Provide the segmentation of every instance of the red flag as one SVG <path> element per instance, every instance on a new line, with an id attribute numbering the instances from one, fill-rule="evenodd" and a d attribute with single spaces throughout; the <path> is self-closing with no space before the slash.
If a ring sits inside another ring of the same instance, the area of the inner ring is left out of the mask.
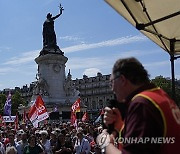
<path id="1" fill-rule="evenodd" d="M 19 122 L 18 115 L 16 113 L 16 118 L 14 122 L 15 124 L 15 131 L 17 131 L 19 126 Z"/>
<path id="2" fill-rule="evenodd" d="M 31 107 L 29 112 L 28 116 L 34 127 L 38 127 L 38 123 L 48 118 L 49 116 L 49 115 L 46 108 L 43 100 L 41 96 L 39 95 Z"/>
<path id="3" fill-rule="evenodd" d="M 104 109 L 102 109 L 100 115 L 103 115 L 104 113 Z"/>
<path id="4" fill-rule="evenodd" d="M 89 119 L 88 114 L 89 113 L 85 112 L 82 118 L 82 120 L 83 122 L 88 120 Z"/>
<path id="5" fill-rule="evenodd" d="M 0 127 L 5 126 L 5 123 L 3 118 L 0 114 Z"/>
<path id="6" fill-rule="evenodd" d="M 75 127 L 77 127 L 77 122 L 76 113 L 72 112 L 71 113 L 71 124 Z"/>
<path id="7" fill-rule="evenodd" d="M 71 108 L 71 110 L 73 113 L 80 112 L 80 105 L 81 99 L 79 97 L 74 103 Z"/>
<path id="8" fill-rule="evenodd" d="M 26 111 L 24 109 L 23 117 L 22 124 L 26 124 L 27 120 Z"/>

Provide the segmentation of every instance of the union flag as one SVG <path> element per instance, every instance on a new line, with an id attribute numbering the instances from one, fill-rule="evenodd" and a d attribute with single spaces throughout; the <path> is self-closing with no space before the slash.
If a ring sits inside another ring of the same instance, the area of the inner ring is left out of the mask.
<path id="1" fill-rule="evenodd" d="M 81 99 L 79 97 L 74 103 L 71 108 L 71 110 L 73 113 L 80 112 L 80 105 Z"/>
<path id="2" fill-rule="evenodd" d="M 41 96 L 39 95 L 31 107 L 29 112 L 28 116 L 34 127 L 38 127 L 38 123 L 48 118 L 49 116 L 49 115 L 46 108 L 43 100 Z"/>

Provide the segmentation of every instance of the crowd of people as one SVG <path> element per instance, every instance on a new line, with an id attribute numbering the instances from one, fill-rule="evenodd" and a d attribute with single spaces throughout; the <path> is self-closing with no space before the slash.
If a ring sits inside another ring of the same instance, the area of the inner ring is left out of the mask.
<path id="1" fill-rule="evenodd" d="M 40 127 L 36 128 L 31 125 L 22 124 L 17 131 L 14 130 L 14 126 L 8 126 L 5 128 L 2 127 L 0 133 L 0 154 L 72 154 L 74 153 L 79 154 L 100 153 L 100 149 L 97 145 L 95 140 L 97 136 L 102 130 L 101 123 L 94 125 L 90 123 L 80 122 L 78 123 L 78 127 L 74 127 L 69 121 L 65 123 L 60 123 L 42 124 Z"/>
<path id="2" fill-rule="evenodd" d="M 113 106 L 105 107 L 104 112 L 103 123 L 96 124 L 81 122 L 79 122 L 75 128 L 70 122 L 62 123 L 45 124 L 37 128 L 32 127 L 32 125 L 22 125 L 18 131 L 13 130 L 9 128 L 2 129 L 0 133 L 0 154 L 59 154 L 101 154 L 102 152 L 108 154 L 170 154 L 178 153 L 180 150 L 180 110 L 174 101 L 160 88 L 150 82 L 148 73 L 140 62 L 134 57 L 119 59 L 115 62 L 110 79 L 112 89 L 115 94 L 117 100 Z M 117 106 L 121 103 L 126 105 L 124 116 Z M 125 139 L 129 139 L 127 143 Z M 157 138 L 156 142 L 153 141 Z"/>

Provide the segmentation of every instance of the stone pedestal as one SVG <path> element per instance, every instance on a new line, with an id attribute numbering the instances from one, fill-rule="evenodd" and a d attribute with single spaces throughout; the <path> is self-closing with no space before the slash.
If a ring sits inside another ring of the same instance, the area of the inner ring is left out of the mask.
<path id="1" fill-rule="evenodd" d="M 45 54 L 40 54 L 40 56 L 36 58 L 35 57 L 35 61 L 38 65 L 38 72 L 36 75 L 37 82 L 36 80 L 35 83 L 33 90 L 33 94 L 31 100 L 28 107 L 26 108 L 30 108 L 33 103 L 36 99 L 39 94 L 41 95 L 45 103 L 46 109 L 47 107 L 48 112 L 52 112 L 54 109 L 56 107 L 62 118 L 63 114 L 64 111 L 70 113 L 72 104 L 76 101 L 79 96 L 79 92 L 74 85 L 72 81 L 70 72 L 70 70 L 66 78 L 65 71 L 65 65 L 68 59 L 67 57 L 54 51 L 52 51 Z M 81 111 L 85 111 L 86 108 L 81 104 Z"/>
<path id="2" fill-rule="evenodd" d="M 45 54 L 47 55 L 43 55 L 36 58 L 35 61 L 38 65 L 38 80 L 40 89 L 39 93 L 41 94 L 46 105 L 50 105 L 51 104 L 55 105 L 56 104 L 61 105 L 59 104 L 64 104 L 66 100 L 66 94 L 64 90 L 65 76 L 65 63 L 67 62 L 68 58 L 63 55 L 57 54 Z"/>

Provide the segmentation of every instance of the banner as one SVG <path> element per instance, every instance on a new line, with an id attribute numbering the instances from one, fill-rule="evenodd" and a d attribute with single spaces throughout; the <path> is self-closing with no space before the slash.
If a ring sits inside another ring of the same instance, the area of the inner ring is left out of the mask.
<path id="1" fill-rule="evenodd" d="M 4 115 L 8 115 L 11 116 L 11 94 L 9 91 L 9 93 L 6 100 L 4 107 Z"/>
<path id="2" fill-rule="evenodd" d="M 79 97 L 74 103 L 71 108 L 71 110 L 73 113 L 80 112 L 80 105 L 81 99 Z"/>
<path id="3" fill-rule="evenodd" d="M 32 106 L 31 106 L 28 116 L 34 127 L 38 127 L 38 123 L 48 118 L 49 116 L 49 115 L 46 108 L 44 103 L 42 97 L 39 95 Z"/>
<path id="4" fill-rule="evenodd" d="M 16 116 L 3 116 L 4 123 L 5 122 L 14 122 L 16 118 Z"/>

